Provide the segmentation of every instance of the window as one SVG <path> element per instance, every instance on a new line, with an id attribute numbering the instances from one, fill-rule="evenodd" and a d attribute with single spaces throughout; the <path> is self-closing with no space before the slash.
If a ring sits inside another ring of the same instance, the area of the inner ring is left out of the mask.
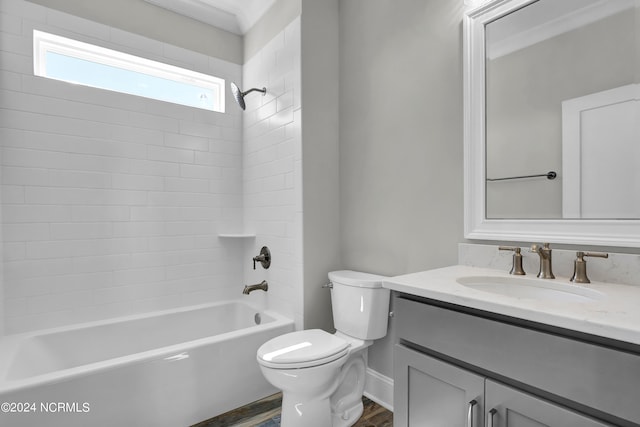
<path id="1" fill-rule="evenodd" d="M 113 50 L 34 30 L 34 75 L 82 85 L 150 98 L 218 112 L 225 112 L 225 81 L 219 78 Z"/>

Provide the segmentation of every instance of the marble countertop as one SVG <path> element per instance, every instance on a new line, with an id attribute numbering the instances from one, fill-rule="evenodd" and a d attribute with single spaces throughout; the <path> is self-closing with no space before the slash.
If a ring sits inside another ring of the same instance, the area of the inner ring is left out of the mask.
<path id="1" fill-rule="evenodd" d="M 538 279 L 534 275 L 520 276 L 511 276 L 506 271 L 460 265 L 387 278 L 384 282 L 384 287 L 395 291 L 504 315 L 599 336 L 630 343 L 640 345 L 640 287 L 627 285 L 596 282 L 584 285 L 572 284 L 567 277 L 557 277 L 553 280 Z M 523 277 L 529 280 L 545 282 L 557 289 L 587 288 L 605 294 L 602 299 L 582 302 L 545 300 L 513 297 L 469 288 L 458 283 L 455 279 L 472 276 Z"/>

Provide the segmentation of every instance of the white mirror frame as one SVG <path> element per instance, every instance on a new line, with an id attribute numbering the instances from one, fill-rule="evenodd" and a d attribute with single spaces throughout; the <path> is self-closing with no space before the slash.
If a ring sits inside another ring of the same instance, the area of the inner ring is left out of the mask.
<path id="1" fill-rule="evenodd" d="M 640 220 L 621 220 L 509 219 L 487 219 L 485 215 L 486 210 L 485 123 L 485 25 L 498 18 L 537 0 L 493 0 L 466 13 L 464 20 L 464 73 L 464 183 L 465 211 L 464 236 L 468 239 L 560 243 L 627 247 L 640 246 Z"/>

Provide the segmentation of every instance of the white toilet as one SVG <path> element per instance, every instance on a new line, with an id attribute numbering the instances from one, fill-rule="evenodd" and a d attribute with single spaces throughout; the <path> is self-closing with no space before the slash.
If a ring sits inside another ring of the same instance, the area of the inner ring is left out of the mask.
<path id="1" fill-rule="evenodd" d="M 265 343 L 258 349 L 257 359 L 263 374 L 270 383 L 283 391 L 281 427 L 344 427 L 353 426 L 363 412 L 362 397 L 365 383 L 366 349 L 373 341 L 386 336 L 389 311 L 389 290 L 382 288 L 382 276 L 345 270 L 328 273 L 332 286 L 331 295 L 334 323 L 337 331 L 334 335 L 318 329 L 294 332 L 279 336 Z"/>

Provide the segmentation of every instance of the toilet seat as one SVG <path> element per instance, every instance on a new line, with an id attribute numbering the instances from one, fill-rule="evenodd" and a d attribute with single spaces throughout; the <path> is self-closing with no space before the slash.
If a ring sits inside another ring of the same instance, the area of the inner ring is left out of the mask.
<path id="1" fill-rule="evenodd" d="M 258 349 L 257 356 L 259 363 L 264 366 L 276 369 L 296 369 L 313 367 L 328 363 L 347 355 L 350 344 L 346 340 L 319 329 L 312 329 L 288 333 L 269 340 Z"/>

